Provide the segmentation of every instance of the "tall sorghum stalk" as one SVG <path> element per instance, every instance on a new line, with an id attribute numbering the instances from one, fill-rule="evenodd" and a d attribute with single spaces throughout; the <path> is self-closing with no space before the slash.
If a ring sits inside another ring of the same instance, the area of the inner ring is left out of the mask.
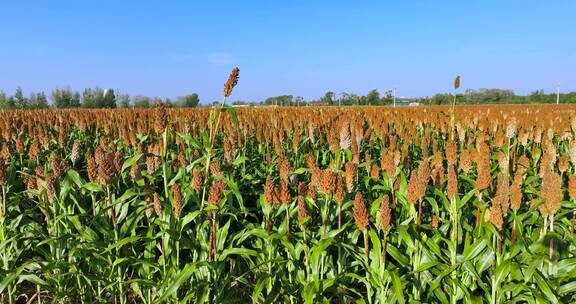
<path id="1" fill-rule="evenodd" d="M 6 234 L 5 227 L 6 227 L 5 223 L 5 219 L 7 215 L 6 200 L 6 189 L 4 185 L 5 181 L 6 173 L 3 168 L 4 164 L 2 159 L 0 158 L 0 175 L 0 187 L 2 192 L 0 198 L 1 209 L 0 210 L 0 235 L 5 236 Z M 10 268 L 7 251 L 2 251 L 3 262 L 3 270 L 7 273 L 9 272 Z M 8 299 L 8 303 L 13 304 L 13 288 L 12 284 L 7 285 L 8 296 L 7 294 Z M 3 294 L 0 300 L 4 301 L 5 299 Z"/>
<path id="2" fill-rule="evenodd" d="M 455 118 L 455 106 L 457 94 L 457 90 L 459 89 L 460 85 L 460 75 L 459 75 L 455 78 L 454 83 L 454 95 L 452 105 L 451 107 L 450 114 L 451 140 L 454 140 L 454 136 Z"/>
<path id="3" fill-rule="evenodd" d="M 204 171 L 204 175 L 205 175 L 207 179 L 211 163 L 211 159 L 213 155 L 214 142 L 218 132 L 219 128 L 224 105 L 226 104 L 227 99 L 231 94 L 235 86 L 237 85 L 239 77 L 239 70 L 236 66 L 232 71 L 229 77 L 224 86 L 223 95 L 223 100 L 218 110 L 218 115 L 216 119 L 216 123 L 217 124 L 213 125 L 214 121 L 213 121 L 215 114 L 216 109 L 214 108 L 211 109 L 209 121 L 209 140 L 208 145 L 206 151 L 206 159 Z M 204 208 L 204 204 L 206 191 L 206 183 L 203 188 L 201 202 L 201 208 Z"/>
<path id="4" fill-rule="evenodd" d="M 353 208 L 354 218 L 357 228 L 362 232 L 364 245 L 364 253 L 367 267 L 370 263 L 369 258 L 369 254 L 368 231 L 369 221 L 367 212 L 364 200 L 361 194 L 357 192 L 355 198 Z M 369 303 L 371 303 L 371 289 L 367 283 L 367 288 Z M 366 269 L 365 271 L 366 281 L 369 282 L 370 280 L 370 272 Z"/>
<path id="5" fill-rule="evenodd" d="M 208 181 L 208 175 L 210 168 L 213 154 L 214 142 L 220 127 L 221 116 L 228 97 L 230 96 L 239 79 L 239 68 L 234 68 L 224 86 L 223 95 L 223 100 L 218 110 L 216 121 L 214 126 L 214 118 L 216 114 L 216 109 L 212 108 L 210 112 L 208 144 L 206 148 L 206 158 L 204 171 L 204 175 Z M 209 261 L 212 257 L 216 258 L 216 233 L 217 225 L 215 217 L 215 212 L 209 211 L 211 219 L 211 223 L 209 245 Z M 218 202 L 223 186 L 219 183 L 217 187 L 213 190 L 215 186 L 214 183 L 210 191 L 214 191 L 212 200 L 216 199 L 216 194 L 218 197 Z M 200 204 L 202 210 L 205 206 L 205 200 L 207 187 L 207 183 L 204 183 Z M 210 198 L 208 204 L 210 204 Z"/>
<path id="6" fill-rule="evenodd" d="M 306 278 L 307 280 L 310 274 L 309 267 L 309 251 L 307 242 L 307 238 L 306 227 L 309 220 L 306 201 L 304 194 L 305 187 L 304 183 L 301 182 L 299 186 L 299 194 L 297 198 L 298 216 L 298 222 L 299 226 L 302 231 L 303 236 L 305 259 L 304 263 L 305 267 Z"/>
<path id="7" fill-rule="evenodd" d="M 499 303 L 498 299 L 498 295 L 499 283 L 497 280 L 496 271 L 501 262 L 501 255 L 500 250 L 496 250 L 497 244 L 499 242 L 500 236 L 499 234 L 494 234 L 492 237 L 492 246 L 496 251 L 495 255 L 496 257 L 492 266 L 491 279 L 491 299 L 490 303 L 493 304 L 497 304 Z"/>

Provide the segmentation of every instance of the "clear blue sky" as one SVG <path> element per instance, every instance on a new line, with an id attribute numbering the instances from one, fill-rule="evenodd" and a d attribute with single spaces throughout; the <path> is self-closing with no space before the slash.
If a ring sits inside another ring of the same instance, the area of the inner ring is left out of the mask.
<path id="1" fill-rule="evenodd" d="M 67 85 L 76 90 L 96 86 L 119 89 L 122 94 L 173 97 L 197 91 L 203 104 L 218 99 L 231 67 L 240 66 L 241 80 L 231 99 L 260 100 L 272 95 L 291 94 L 316 99 L 328 91 L 364 94 L 374 88 L 381 91 L 396 85 L 399 95 L 422 96 L 450 90 L 454 76 L 461 73 L 463 88 L 509 88 L 522 95 L 541 88 L 550 93 L 561 82 L 563 91 L 576 91 L 576 1 L 566 0 L 505 1 L 501 0 L 470 1 L 406 0 L 371 1 L 219 1 L 84 1 L 4 1 L 0 11 L 0 89 L 10 94 L 20 85 L 26 93 Z"/>

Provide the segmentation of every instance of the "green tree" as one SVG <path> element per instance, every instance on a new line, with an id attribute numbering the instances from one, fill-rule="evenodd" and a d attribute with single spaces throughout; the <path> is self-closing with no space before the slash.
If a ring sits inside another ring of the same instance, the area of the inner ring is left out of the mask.
<path id="1" fill-rule="evenodd" d="M 36 94 L 36 103 L 35 107 L 37 108 L 44 109 L 49 107 L 47 98 L 44 92 L 41 92 Z"/>
<path id="2" fill-rule="evenodd" d="M 80 104 L 80 94 L 76 92 L 77 93 L 72 93 L 71 89 L 68 87 L 61 89 L 57 88 L 52 91 L 52 100 L 55 107 L 59 108 L 63 108 L 78 107 Z"/>
<path id="3" fill-rule="evenodd" d="M 387 90 L 384 92 L 384 96 L 382 98 L 382 102 L 385 104 L 389 104 L 393 103 L 394 99 L 393 90 Z"/>
<path id="4" fill-rule="evenodd" d="M 119 95 L 118 96 L 118 103 L 119 107 L 124 108 L 129 108 L 130 106 L 130 98 L 128 94 L 121 94 Z"/>
<path id="5" fill-rule="evenodd" d="M 320 102 L 326 105 L 333 105 L 334 92 L 329 91 L 325 93 L 325 95 L 321 98 Z"/>
<path id="6" fill-rule="evenodd" d="M 359 97 L 358 95 L 350 93 L 342 92 L 344 93 L 340 93 L 340 105 L 355 105 L 358 103 Z"/>
<path id="7" fill-rule="evenodd" d="M 115 108 L 117 107 L 116 102 L 116 98 L 115 93 L 113 89 L 109 89 L 105 91 L 101 104 L 100 108 Z"/>
<path id="8" fill-rule="evenodd" d="M 5 92 L 4 91 L 0 91 L 0 109 L 4 109 L 8 108 L 8 99 Z"/>
<path id="9" fill-rule="evenodd" d="M 14 96 L 10 96 L 7 101 L 7 108 L 12 109 L 16 108 L 16 100 Z"/>
<path id="10" fill-rule="evenodd" d="M 77 108 L 81 107 L 81 96 L 79 92 L 74 92 L 71 97 L 70 102 L 70 107 L 73 108 Z"/>
<path id="11" fill-rule="evenodd" d="M 178 98 L 177 105 L 180 107 L 197 107 L 200 101 L 199 98 L 198 94 L 194 93 L 192 94 L 186 95 Z"/>
<path id="12" fill-rule="evenodd" d="M 265 100 L 263 104 L 270 105 L 285 106 L 289 106 L 293 104 L 293 96 L 291 95 L 282 95 L 280 96 L 270 97 Z"/>
<path id="13" fill-rule="evenodd" d="M 94 88 L 96 89 L 87 89 L 84 91 L 83 98 L 84 96 L 83 103 L 83 107 L 88 108 L 101 108 L 105 107 L 105 103 L 104 98 L 105 93 L 103 89 L 99 87 Z"/>
<path id="14" fill-rule="evenodd" d="M 151 99 L 149 97 L 143 96 L 136 96 L 134 99 L 134 106 L 137 108 L 149 108 L 151 103 Z"/>
<path id="15" fill-rule="evenodd" d="M 14 97 L 14 101 L 15 105 L 16 108 L 23 109 L 28 108 L 29 105 L 28 104 L 29 100 L 25 97 L 24 96 L 21 87 L 18 87 L 16 90 Z"/>
<path id="16" fill-rule="evenodd" d="M 87 108 L 95 108 L 96 106 L 96 99 L 95 94 L 93 90 L 89 88 L 85 88 L 82 95 L 82 107 Z"/>
<path id="17" fill-rule="evenodd" d="M 372 105 L 376 105 L 380 104 L 380 97 L 379 92 L 375 89 L 373 90 L 371 90 L 367 95 L 365 100 L 367 104 Z"/>
<path id="18" fill-rule="evenodd" d="M 104 108 L 106 105 L 104 101 L 104 93 L 105 95 L 104 89 L 100 88 L 101 87 L 96 87 L 92 92 L 94 99 L 94 108 Z"/>
<path id="19" fill-rule="evenodd" d="M 31 93 L 29 98 L 28 99 L 28 108 L 33 109 L 37 108 L 37 95 L 35 93 Z"/>
<path id="20" fill-rule="evenodd" d="M 449 94 L 436 93 L 432 98 L 432 103 L 437 105 L 446 104 L 448 103 L 450 96 Z"/>

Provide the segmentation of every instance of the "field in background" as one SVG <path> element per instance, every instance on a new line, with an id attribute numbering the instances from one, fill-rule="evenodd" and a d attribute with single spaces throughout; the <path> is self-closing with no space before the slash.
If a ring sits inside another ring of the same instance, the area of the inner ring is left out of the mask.
<path id="1" fill-rule="evenodd" d="M 576 204 L 576 105 L 505 105 L 499 106 L 456 106 L 453 124 L 447 107 L 340 107 L 204 109 L 98 110 L 60 110 L 2 111 L 0 117 L 0 301 L 119 303 L 351 303 L 421 302 L 426 303 L 576 303 L 576 242 L 574 235 Z"/>

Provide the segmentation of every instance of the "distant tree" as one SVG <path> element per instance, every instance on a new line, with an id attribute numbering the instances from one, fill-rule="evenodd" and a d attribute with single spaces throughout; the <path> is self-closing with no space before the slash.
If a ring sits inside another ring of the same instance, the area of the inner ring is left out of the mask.
<path id="1" fill-rule="evenodd" d="M 339 98 L 340 105 L 354 105 L 358 103 L 359 97 L 358 95 L 350 93 L 342 92 L 344 93 L 340 93 L 340 100 Z"/>
<path id="2" fill-rule="evenodd" d="M 163 103 L 166 108 L 170 108 L 175 106 L 174 105 L 173 101 L 169 98 L 165 98 L 163 102 Z"/>
<path id="3" fill-rule="evenodd" d="M 81 96 L 79 92 L 74 92 L 70 100 L 70 108 L 77 108 L 81 107 Z"/>
<path id="4" fill-rule="evenodd" d="M 85 89 L 82 95 L 82 107 L 87 108 L 110 108 L 115 107 L 115 99 L 114 92 L 109 93 L 101 88 L 97 87 L 93 89 L 89 88 Z M 108 94 L 108 96 L 104 95 Z"/>
<path id="5" fill-rule="evenodd" d="M 334 102 L 333 97 L 334 99 L 334 92 L 329 91 L 325 93 L 325 95 L 321 98 L 320 102 L 326 105 L 333 105 Z"/>
<path id="6" fill-rule="evenodd" d="M 28 104 L 29 100 L 25 97 L 24 96 L 21 87 L 18 87 L 16 90 L 14 97 L 14 103 L 16 108 L 23 109 L 28 108 L 29 105 Z"/>
<path id="7" fill-rule="evenodd" d="M 79 107 L 80 105 L 80 94 L 77 92 L 73 94 L 70 88 L 67 87 L 62 89 L 57 88 L 52 91 L 52 99 L 54 106 L 58 108 L 62 108 Z"/>
<path id="8" fill-rule="evenodd" d="M 85 88 L 82 95 L 82 107 L 87 108 L 94 108 L 96 105 L 96 103 L 92 89 L 88 88 Z"/>
<path id="9" fill-rule="evenodd" d="M 105 107 L 105 103 L 104 98 L 105 93 L 104 89 L 100 88 L 101 87 L 96 87 L 96 88 L 92 90 L 92 96 L 94 103 L 95 104 L 91 107 L 94 108 L 103 108 Z"/>
<path id="10" fill-rule="evenodd" d="M 48 108 L 48 101 L 46 96 L 44 92 L 41 92 L 36 94 L 36 103 L 35 107 L 38 108 L 43 109 Z"/>
<path id="11" fill-rule="evenodd" d="M 232 102 L 232 105 L 249 105 L 254 106 L 258 104 L 258 102 L 250 101 L 246 101 L 236 100 Z"/>
<path id="12" fill-rule="evenodd" d="M 33 109 L 37 108 L 37 95 L 35 93 L 31 93 L 29 98 L 28 99 L 28 108 Z"/>
<path id="13" fill-rule="evenodd" d="M 178 106 L 181 107 L 197 107 L 200 101 L 199 98 L 198 94 L 194 93 L 192 94 L 186 95 L 178 98 L 177 103 Z"/>
<path id="14" fill-rule="evenodd" d="M 371 90 L 367 95 L 365 100 L 367 104 L 372 105 L 376 105 L 380 104 L 380 97 L 379 92 L 375 89 L 373 90 Z"/>
<path id="15" fill-rule="evenodd" d="M 513 99 L 516 96 L 512 90 L 502 89 L 486 89 L 472 90 L 470 89 L 465 91 L 465 98 L 467 103 L 490 103 L 501 102 Z"/>
<path id="16" fill-rule="evenodd" d="M 151 100 L 149 97 L 143 96 L 136 96 L 134 99 L 134 107 L 139 108 L 149 108 L 151 104 Z"/>
<path id="17" fill-rule="evenodd" d="M 436 93 L 432 98 L 432 103 L 438 105 L 444 104 L 448 103 L 450 96 L 449 94 Z"/>
<path id="18" fill-rule="evenodd" d="M 7 108 L 12 109 L 16 108 L 16 100 L 14 96 L 10 96 L 8 99 L 7 104 Z"/>
<path id="19" fill-rule="evenodd" d="M 388 104 L 393 103 L 394 98 L 393 91 L 394 90 L 387 90 L 384 92 L 384 96 L 382 97 L 382 101 L 384 104 Z"/>
<path id="20" fill-rule="evenodd" d="M 279 96 L 271 97 L 267 98 L 264 102 L 264 104 L 269 105 L 285 106 L 289 106 L 293 104 L 293 96 L 291 95 L 281 95 Z"/>
<path id="21" fill-rule="evenodd" d="M 545 98 L 545 95 L 543 90 L 539 90 L 532 92 L 529 96 L 529 100 L 532 102 L 543 102 Z"/>
<path id="22" fill-rule="evenodd" d="M 4 109 L 8 108 L 8 99 L 5 92 L 4 91 L 0 91 L 0 109 Z"/>
<path id="23" fill-rule="evenodd" d="M 109 89 L 105 91 L 101 104 L 101 108 L 115 108 L 117 107 L 116 102 L 116 98 L 115 93 L 113 89 Z"/>
<path id="24" fill-rule="evenodd" d="M 130 98 L 128 94 L 119 94 L 117 100 L 118 98 L 118 106 L 121 108 L 129 108 L 130 106 Z"/>
<path id="25" fill-rule="evenodd" d="M 297 106 L 303 106 L 305 105 L 305 101 L 303 97 L 301 96 L 297 96 L 296 98 L 295 96 L 294 102 L 295 102 Z"/>

